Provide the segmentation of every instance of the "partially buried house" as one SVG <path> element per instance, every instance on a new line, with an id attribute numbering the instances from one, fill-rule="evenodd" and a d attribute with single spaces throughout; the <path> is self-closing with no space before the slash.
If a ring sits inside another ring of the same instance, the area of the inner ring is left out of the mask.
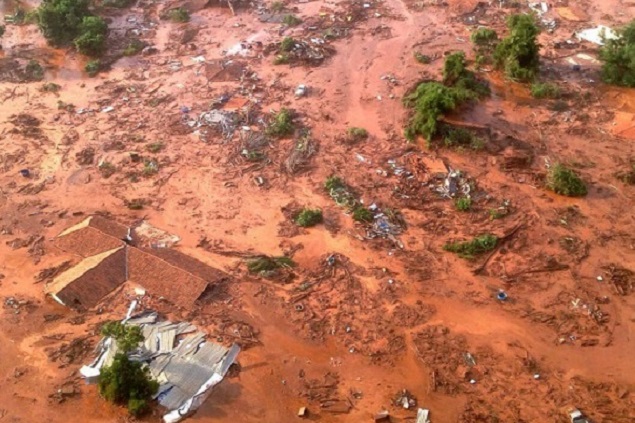
<path id="1" fill-rule="evenodd" d="M 179 251 L 168 248 L 143 248 L 133 245 L 140 242 L 133 230 L 110 219 L 100 216 L 91 216 L 78 224 L 65 230 L 55 238 L 54 243 L 57 247 L 65 251 L 83 257 L 79 263 L 56 277 L 45 289 L 48 294 L 63 305 L 78 309 L 85 309 L 94 307 L 106 296 L 127 281 L 140 285 L 153 295 L 163 297 L 177 306 L 189 308 L 197 301 L 209 286 L 228 278 L 227 274 Z"/>

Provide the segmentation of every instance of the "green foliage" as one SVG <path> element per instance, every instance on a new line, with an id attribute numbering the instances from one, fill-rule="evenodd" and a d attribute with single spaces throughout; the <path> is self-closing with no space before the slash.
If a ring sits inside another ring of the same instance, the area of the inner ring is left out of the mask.
<path id="1" fill-rule="evenodd" d="M 125 353 L 135 350 L 144 339 L 140 326 L 126 325 L 118 321 L 111 321 L 104 324 L 101 329 L 101 334 L 106 337 L 112 337 L 116 342 L 119 350 Z"/>
<path id="2" fill-rule="evenodd" d="M 472 205 L 471 198 L 469 197 L 460 197 L 455 200 L 455 207 L 458 211 L 465 212 L 469 211 L 470 210 Z"/>
<path id="3" fill-rule="evenodd" d="M 447 243 L 443 247 L 445 251 L 456 253 L 460 257 L 466 259 L 472 259 L 476 256 L 492 250 L 496 247 L 498 240 L 496 236 L 489 234 L 486 234 L 479 236 L 470 241 Z"/>
<path id="4" fill-rule="evenodd" d="M 6 30 L 6 27 L 4 25 L 0 25 L 0 39 L 3 36 Z"/>
<path id="5" fill-rule="evenodd" d="M 159 165 L 157 161 L 153 159 L 149 160 L 144 161 L 144 166 L 142 171 L 142 175 L 146 177 L 149 177 L 157 174 L 159 170 Z"/>
<path id="6" fill-rule="evenodd" d="M 328 192 L 339 189 L 342 189 L 347 187 L 346 185 L 340 177 L 336 176 L 331 176 L 329 177 L 328 177 L 324 184 L 325 188 Z"/>
<path id="7" fill-rule="evenodd" d="M 497 209 L 491 209 L 489 210 L 489 214 L 490 220 L 494 220 L 503 218 L 509 214 L 509 210 L 505 208 L 506 209 L 502 209 L 501 208 Z"/>
<path id="8" fill-rule="evenodd" d="M 81 35 L 80 27 L 84 18 L 91 15 L 89 8 L 89 0 L 44 0 L 38 9 L 37 14 L 37 22 L 41 31 L 50 44 L 57 46 L 63 46 L 69 44 Z"/>
<path id="9" fill-rule="evenodd" d="M 266 134 L 273 137 L 278 138 L 282 138 L 292 134 L 294 130 L 292 119 L 292 112 L 286 108 L 282 108 L 279 112 L 273 115 L 273 118 L 266 130 Z"/>
<path id="10" fill-rule="evenodd" d="M 414 52 L 414 56 L 416 61 L 422 64 L 429 64 L 432 62 L 432 58 L 430 56 L 423 54 L 419 52 Z"/>
<path id="11" fill-rule="evenodd" d="M 284 3 L 280 1 L 273 1 L 275 2 L 271 3 L 270 9 L 274 12 L 278 12 L 276 13 L 282 12 L 285 8 L 285 3 Z"/>
<path id="12" fill-rule="evenodd" d="M 288 64 L 290 60 L 290 58 L 288 54 L 286 53 L 281 53 L 277 55 L 276 55 L 273 62 L 274 65 L 279 65 Z"/>
<path id="13" fill-rule="evenodd" d="M 624 183 L 630 185 L 635 185 L 635 163 L 634 163 L 630 165 L 630 169 L 626 171 L 617 172 L 616 177 Z"/>
<path id="14" fill-rule="evenodd" d="M 284 256 L 274 257 L 264 256 L 265 255 L 253 258 L 246 261 L 246 266 L 250 273 L 260 273 L 273 271 L 277 269 L 285 267 L 288 268 L 295 267 L 295 262 L 291 258 Z"/>
<path id="15" fill-rule="evenodd" d="M 537 82 L 532 84 L 531 89 L 531 93 L 534 98 L 539 99 L 556 99 L 560 97 L 561 93 L 560 89 L 557 85 L 550 83 L 543 83 Z"/>
<path id="16" fill-rule="evenodd" d="M 470 148 L 474 150 L 481 150 L 484 146 L 484 141 L 469 130 L 462 128 L 455 128 L 450 126 L 444 125 L 443 130 L 442 129 L 444 143 L 446 147 Z"/>
<path id="17" fill-rule="evenodd" d="M 406 139 L 414 140 L 418 134 L 430 142 L 438 130 L 438 120 L 446 113 L 451 112 L 464 103 L 478 98 L 489 93 L 488 87 L 476 79 L 473 73 L 466 68 L 465 55 L 462 51 L 449 55 L 446 59 L 444 66 L 443 77 L 444 84 L 436 82 L 421 82 L 414 91 L 404 97 L 404 104 L 408 107 L 414 109 L 414 113 L 405 130 Z"/>
<path id="18" fill-rule="evenodd" d="M 298 226 L 305 227 L 311 227 L 323 222 L 323 215 L 321 209 L 315 209 L 303 208 L 298 214 L 295 218 L 295 222 Z"/>
<path id="19" fill-rule="evenodd" d="M 123 54 L 125 56 L 133 56 L 137 54 L 142 51 L 145 46 L 145 43 L 137 39 L 134 39 L 129 42 L 128 46 L 124 49 Z"/>
<path id="20" fill-rule="evenodd" d="M 115 355 L 112 365 L 103 367 L 100 372 L 99 389 L 101 395 L 107 400 L 116 404 L 122 405 L 127 407 L 130 414 L 138 417 L 148 411 L 148 403 L 159 388 L 159 383 L 150 378 L 149 369 L 138 362 L 131 361 L 126 354 L 119 353 Z"/>
<path id="21" fill-rule="evenodd" d="M 290 27 L 296 26 L 302 23 L 302 22 L 303 21 L 294 15 L 288 14 L 283 17 L 282 23 Z"/>
<path id="22" fill-rule="evenodd" d="M 106 23 L 102 18 L 93 16 L 88 16 L 83 18 L 80 28 L 80 35 L 73 41 L 78 51 L 83 54 L 89 56 L 99 56 L 104 52 L 105 48 L 106 36 L 108 28 Z"/>
<path id="23" fill-rule="evenodd" d="M 93 77 L 97 75 L 101 69 L 101 64 L 100 60 L 92 60 L 88 62 L 87 62 L 84 69 L 87 74 L 91 77 Z"/>
<path id="24" fill-rule="evenodd" d="M 616 85 L 630 87 L 635 87 L 635 19 L 625 27 L 618 30 L 616 39 L 604 39 L 605 45 L 599 50 L 599 58 L 603 62 L 602 69 L 602 78 L 605 83 Z"/>
<path id="25" fill-rule="evenodd" d="M 124 8 L 129 6 L 136 0 L 104 0 L 100 3 L 105 7 L 120 8 Z"/>
<path id="26" fill-rule="evenodd" d="M 281 42 L 279 50 L 282 53 L 291 51 L 295 45 L 296 41 L 291 37 L 285 37 Z"/>
<path id="27" fill-rule="evenodd" d="M 470 38 L 473 44 L 480 48 L 478 49 L 488 50 L 495 46 L 498 41 L 498 37 L 497 32 L 489 28 L 480 27 L 472 33 Z"/>
<path id="28" fill-rule="evenodd" d="M 587 193 L 587 187 L 583 180 L 572 170 L 563 165 L 558 163 L 551 167 L 547 175 L 546 185 L 548 189 L 558 194 L 571 197 L 576 197 L 585 196 Z"/>
<path id="29" fill-rule="evenodd" d="M 359 141 L 364 140 L 368 138 L 368 133 L 366 129 L 358 127 L 350 127 L 347 131 L 349 138 L 353 141 Z"/>
<path id="30" fill-rule="evenodd" d="M 40 64 L 35 60 L 30 60 L 28 64 L 26 65 L 25 70 L 25 75 L 27 80 L 32 81 L 41 81 L 44 77 L 44 70 Z"/>
<path id="31" fill-rule="evenodd" d="M 503 69 L 507 77 L 513 80 L 524 81 L 530 81 L 534 79 L 538 72 L 540 63 L 539 54 L 540 45 L 537 42 L 537 37 L 540 31 L 532 15 L 520 14 L 509 16 L 507 23 L 510 33 L 496 47 L 494 54 L 494 60 L 497 68 Z"/>
<path id="32" fill-rule="evenodd" d="M 190 15 L 188 11 L 183 8 L 179 7 L 170 10 L 166 13 L 165 18 L 166 18 L 173 22 L 180 23 L 187 23 L 190 19 Z"/>
<path id="33" fill-rule="evenodd" d="M 372 212 L 364 206 L 358 205 L 353 209 L 352 216 L 354 220 L 359 222 L 366 223 L 370 222 L 373 220 L 374 216 Z"/>
<path id="34" fill-rule="evenodd" d="M 338 206 L 344 207 L 351 210 L 358 206 L 358 202 L 348 185 L 338 176 L 329 176 L 325 182 L 325 189 Z"/>

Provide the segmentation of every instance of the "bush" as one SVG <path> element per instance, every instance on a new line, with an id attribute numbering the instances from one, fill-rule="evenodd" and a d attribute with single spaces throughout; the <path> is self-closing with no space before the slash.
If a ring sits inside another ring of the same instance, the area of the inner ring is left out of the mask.
<path id="1" fill-rule="evenodd" d="M 561 164 L 555 164 L 549 171 L 547 177 L 547 188 L 558 194 L 571 197 L 576 197 L 585 196 L 587 193 L 587 187 L 583 180 L 572 170 Z"/>
<path id="2" fill-rule="evenodd" d="M 455 201 L 455 208 L 459 211 L 466 212 L 470 210 L 472 205 L 470 197 L 460 197 L 462 198 L 457 198 Z"/>
<path id="3" fill-rule="evenodd" d="M 0 38 L 4 35 L 6 28 L 4 25 L 0 25 Z"/>
<path id="4" fill-rule="evenodd" d="M 40 91 L 45 92 L 57 93 L 57 92 L 61 90 L 61 86 L 55 83 L 49 82 L 44 84 L 40 87 Z"/>
<path id="5" fill-rule="evenodd" d="M 25 76 L 27 80 L 32 81 L 41 81 L 44 77 L 44 70 L 40 64 L 35 60 L 30 60 L 28 64 L 26 65 L 25 70 Z"/>
<path id="6" fill-rule="evenodd" d="M 122 405 L 127 407 L 130 414 L 138 417 L 148 411 L 148 403 L 154 394 L 156 394 L 159 388 L 159 383 L 151 379 L 149 373 L 149 369 L 145 367 L 139 362 L 134 362 L 129 359 L 126 354 L 117 353 L 111 365 L 103 367 L 100 374 L 99 387 L 100 394 L 107 400 L 116 404 Z"/>
<path id="7" fill-rule="evenodd" d="M 289 135 L 293 133 L 294 129 L 292 121 L 292 114 L 290 110 L 286 108 L 282 108 L 279 112 L 273 115 L 273 120 L 269 124 L 266 130 L 266 134 L 273 137 L 278 138 L 282 138 Z"/>
<path id="8" fill-rule="evenodd" d="M 498 240 L 496 236 L 489 234 L 486 234 L 479 236 L 470 241 L 447 243 L 443 247 L 445 251 L 456 253 L 460 257 L 466 259 L 472 259 L 476 256 L 492 250 L 496 247 Z"/>
<path id="9" fill-rule="evenodd" d="M 616 174 L 616 177 L 621 181 L 626 184 L 631 185 L 635 185 L 635 163 L 634 163 L 630 165 L 630 169 L 625 171 L 621 171 Z"/>
<path id="10" fill-rule="evenodd" d="M 290 258 L 285 256 L 275 257 L 264 256 L 260 256 L 247 260 L 246 264 L 248 269 L 250 273 L 258 273 L 274 271 L 274 270 L 285 267 L 289 268 L 291 267 L 295 267 L 295 262 Z"/>
<path id="11" fill-rule="evenodd" d="M 296 26 L 302 23 L 302 22 L 303 21 L 294 15 L 288 14 L 283 17 L 282 23 L 290 27 Z"/>
<path id="12" fill-rule="evenodd" d="M 546 99 L 544 98 L 552 99 L 556 99 L 560 97 L 561 93 L 560 89 L 557 85 L 549 83 L 542 83 L 538 82 L 531 85 L 531 93 L 534 98 L 539 99 Z"/>
<path id="13" fill-rule="evenodd" d="M 368 138 L 368 133 L 366 129 L 358 127 L 350 127 L 347 131 L 349 138 L 353 141 L 359 141 L 364 140 Z"/>
<path id="14" fill-rule="evenodd" d="M 497 32 L 489 28 L 480 27 L 471 34 L 470 38 L 473 44 L 477 46 L 479 51 L 486 51 L 490 50 L 498 43 L 498 37 Z"/>
<path id="15" fill-rule="evenodd" d="M 326 191 L 330 192 L 334 190 L 347 188 L 346 184 L 343 181 L 340 177 L 336 176 L 331 176 L 326 179 L 324 186 L 325 186 Z"/>
<path id="16" fill-rule="evenodd" d="M 189 21 L 190 19 L 190 15 L 189 13 L 186 9 L 179 7 L 178 8 L 172 9 L 167 12 L 166 16 L 170 21 L 180 23 L 185 23 Z"/>
<path id="17" fill-rule="evenodd" d="M 103 0 L 101 4 L 105 7 L 120 8 L 124 8 L 129 6 L 135 1 L 133 0 Z"/>
<path id="18" fill-rule="evenodd" d="M 368 209 L 362 206 L 358 206 L 353 209 L 353 211 L 352 216 L 354 220 L 360 222 L 367 223 L 372 221 L 374 217 L 373 213 Z"/>
<path id="19" fill-rule="evenodd" d="M 605 43 L 599 52 L 599 58 L 603 62 L 602 69 L 602 78 L 605 83 L 616 85 L 630 87 L 635 87 L 635 19 L 625 27 L 617 31 L 617 38 L 613 39 L 605 39 Z"/>
<path id="20" fill-rule="evenodd" d="M 295 218 L 295 222 L 298 226 L 305 227 L 311 227 L 323 222 L 323 215 L 321 209 L 315 209 L 303 208 L 298 214 Z"/>
<path id="21" fill-rule="evenodd" d="M 106 36 L 108 28 L 106 23 L 101 17 L 89 16 L 83 18 L 80 28 L 81 35 L 80 35 L 73 41 L 78 51 L 83 54 L 89 56 L 99 56 L 104 52 L 105 48 Z"/>
<path id="22" fill-rule="evenodd" d="M 164 148 L 164 144 L 160 142 L 155 142 L 157 143 L 152 143 L 147 145 L 146 148 L 148 151 L 155 154 L 159 152 Z"/>
<path id="23" fill-rule="evenodd" d="M 124 49 L 123 54 L 125 56 L 133 56 L 137 54 L 142 51 L 145 46 L 145 43 L 137 39 L 134 39 L 129 42 L 128 46 Z"/>
<path id="24" fill-rule="evenodd" d="M 140 326 L 126 325 L 118 321 L 110 321 L 103 325 L 101 330 L 101 334 L 106 337 L 112 337 L 116 342 L 119 350 L 127 353 L 136 349 L 144 339 Z"/>
<path id="25" fill-rule="evenodd" d="M 281 42 L 279 50 L 282 53 L 291 51 L 295 45 L 296 41 L 291 37 L 285 37 Z"/>
<path id="26" fill-rule="evenodd" d="M 422 135 L 429 143 L 438 131 L 438 120 L 444 114 L 452 111 L 467 101 L 475 100 L 489 92 L 489 88 L 475 78 L 473 73 L 466 68 L 465 55 L 462 51 L 448 56 L 444 64 L 443 77 L 444 84 L 436 82 L 421 82 L 414 91 L 404 97 L 404 105 L 414 109 L 414 113 L 405 130 L 406 139 L 414 140 L 417 135 Z"/>
<path id="27" fill-rule="evenodd" d="M 430 56 L 423 54 L 419 52 L 415 52 L 414 55 L 416 61 L 422 64 L 429 64 L 432 62 L 432 58 Z"/>
<path id="28" fill-rule="evenodd" d="M 276 55 L 273 62 L 274 65 L 279 65 L 288 64 L 290 60 L 290 58 L 288 54 L 286 53 L 283 53 Z"/>
<path id="29" fill-rule="evenodd" d="M 513 80 L 524 81 L 530 81 L 537 75 L 539 68 L 539 51 L 540 47 L 537 41 L 537 37 L 540 31 L 532 15 L 521 14 L 523 15 L 511 15 L 507 22 L 510 33 L 496 47 L 494 54 L 494 60 L 497 68 L 503 69 L 507 77 Z"/>
<path id="30" fill-rule="evenodd" d="M 275 1 L 271 4 L 270 9 L 274 12 L 278 12 L 276 13 L 282 12 L 285 8 L 285 3 L 281 1 Z"/>
<path id="31" fill-rule="evenodd" d="M 469 130 L 462 128 L 456 128 L 444 125 L 442 132 L 445 146 L 450 147 L 457 147 L 461 148 L 466 147 L 476 150 L 481 150 L 484 146 L 484 141 L 480 138 L 476 136 Z"/>
<path id="32" fill-rule="evenodd" d="M 93 77 L 97 75 L 101 69 L 101 62 L 98 60 L 92 60 L 88 62 L 87 62 L 84 69 L 87 74 L 91 77 Z"/>

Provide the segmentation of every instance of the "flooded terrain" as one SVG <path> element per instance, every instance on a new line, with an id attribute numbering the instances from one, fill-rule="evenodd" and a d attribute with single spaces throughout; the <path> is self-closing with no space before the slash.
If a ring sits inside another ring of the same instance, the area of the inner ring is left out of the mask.
<path id="1" fill-rule="evenodd" d="M 559 100 L 534 99 L 527 84 L 508 81 L 502 73 L 485 64 L 476 74 L 491 87 L 491 95 L 442 119 L 479 133 L 481 148 L 428 147 L 424 141 L 408 142 L 403 134 L 410 115 L 402 100 L 420 81 L 441 80 L 445 55 L 464 50 L 473 69 L 475 56 L 469 33 L 482 24 L 504 34 L 507 15 L 531 10 L 527 2 L 374 0 L 346 1 L 236 2 L 231 11 L 226 2 L 140 0 L 125 8 L 96 8 L 110 25 L 102 70 L 92 78 L 84 71 L 89 60 L 71 48 L 50 48 L 35 24 L 7 24 L 0 51 L 0 302 L 0 422 L 65 421 L 101 422 L 130 421 L 126 410 L 103 401 L 94 385 L 86 385 L 77 371 L 93 359 L 102 322 L 123 317 L 132 298 L 174 321 L 190 321 L 217 343 L 241 345 L 237 364 L 190 419 L 195 422 L 283 422 L 299 420 L 298 409 L 307 407 L 310 422 L 368 422 L 385 409 L 393 422 L 415 422 L 418 407 L 430 410 L 431 422 L 569 422 L 568 408 L 577 407 L 594 422 L 635 422 L 635 187 L 620 176 L 635 163 L 635 90 L 602 84 L 597 45 L 574 37 L 577 31 L 602 25 L 618 27 L 635 18 L 635 4 L 626 0 L 549 2 L 537 18 L 542 28 L 540 78 L 557 84 L 565 94 Z M 44 290 L 59 273 L 52 268 L 81 259 L 56 247 L 57 235 L 91 215 L 101 215 L 130 227 L 144 221 L 179 238 L 171 247 L 231 276 L 208 287 L 192 307 L 181 307 L 128 281 L 94 307 L 76 311 L 56 303 Z M 585 180 L 589 193 L 583 197 L 563 197 L 544 188 L 547 172 L 554 163 L 566 163 Z M 447 250 L 446 244 L 469 239 L 491 233 L 499 240 L 493 251 L 466 260 Z M 248 260 L 262 256 L 291 258 L 294 264 L 269 272 L 249 272 Z M 323 223 L 305 229 L 294 221 L 303 207 L 322 210 Z M 291 130 L 278 136 L 269 125 L 283 108 L 291 113 Z M 470 195 L 471 207 L 461 212 L 448 192 L 453 183 Z M 188 23 L 161 19 L 162 12 L 178 6 L 190 11 Z M 370 211 L 370 219 L 355 219 L 347 201 Z M 30 79 L 25 69 L 34 60 L 42 66 L 42 75 Z M 18 10 L 14 1 L 0 3 L 0 15 L 10 16 Z M 324 189 L 331 177 L 339 177 L 345 189 Z M 160 422 L 163 411 L 158 408 L 141 421 Z M 124 54 L 133 39 L 144 45 L 136 54 Z M 20 5 L 27 13 L 41 3 L 31 0 Z M 283 22 L 289 14 L 302 21 L 296 25 Z M 288 56 L 280 45 L 293 37 Z M 404 389 L 414 405 L 403 406 Z M 422 64 L 416 53 L 430 58 Z"/>

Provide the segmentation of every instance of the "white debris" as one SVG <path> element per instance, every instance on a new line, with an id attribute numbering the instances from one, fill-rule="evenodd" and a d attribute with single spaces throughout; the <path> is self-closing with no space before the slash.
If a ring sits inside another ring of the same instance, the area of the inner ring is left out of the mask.
<path id="1" fill-rule="evenodd" d="M 595 44 L 600 45 L 604 45 L 604 40 L 617 39 L 618 37 L 617 33 L 612 29 L 604 25 L 600 25 L 595 28 L 591 28 L 578 32 L 576 35 L 578 39 L 588 41 Z"/>

